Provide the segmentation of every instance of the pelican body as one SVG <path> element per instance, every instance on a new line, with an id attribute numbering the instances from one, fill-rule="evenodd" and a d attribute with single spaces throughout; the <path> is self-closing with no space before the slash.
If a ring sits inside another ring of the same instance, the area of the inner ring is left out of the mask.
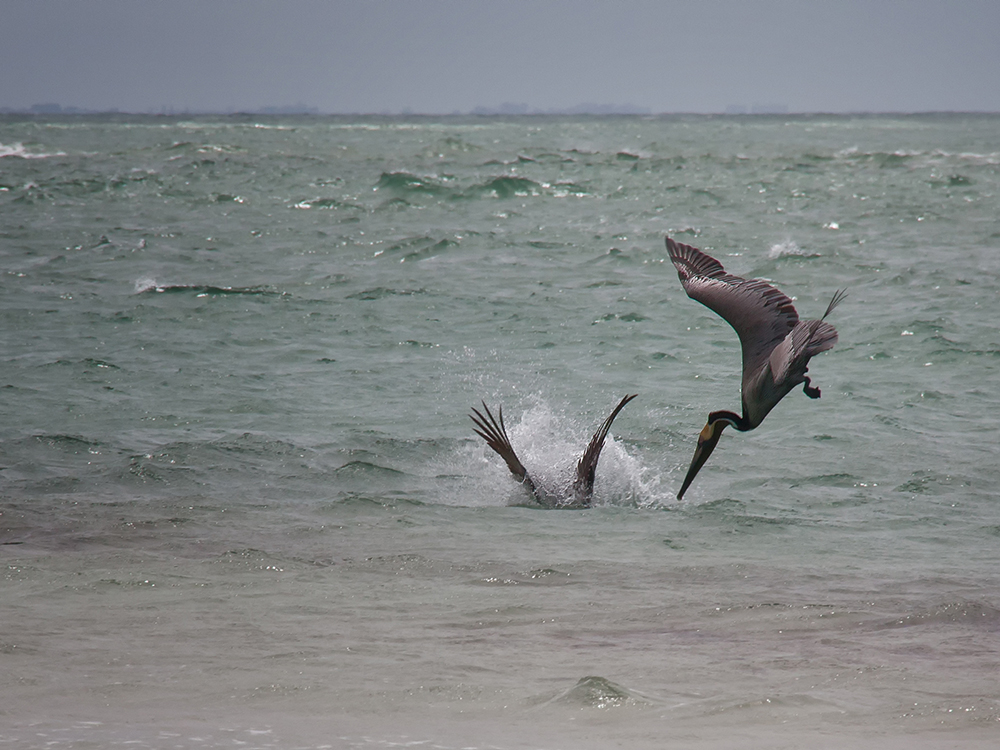
<path id="1" fill-rule="evenodd" d="M 678 243 L 667 237 L 666 246 L 686 293 L 725 319 L 737 332 L 742 346 L 742 415 L 726 410 L 710 412 L 706 426 L 701 430 L 693 460 L 677 497 L 681 499 L 700 469 L 711 454 L 727 425 L 744 432 L 756 428 L 783 397 L 801 383 L 808 398 L 820 398 L 820 389 L 811 386 L 807 365 L 812 357 L 833 347 L 838 339 L 837 330 L 824 320 L 846 295 L 843 289 L 835 293 L 821 319 L 801 321 L 790 299 L 776 288 L 759 279 L 745 279 L 729 274 L 718 261 L 694 247 Z"/>
<path id="2" fill-rule="evenodd" d="M 625 405 L 635 398 L 637 394 L 624 397 L 595 433 L 577 465 L 571 496 L 567 498 L 549 491 L 531 476 L 518 458 L 509 440 L 503 420 L 502 407 L 498 409 L 499 419 L 495 418 L 483 401 L 484 414 L 473 407 L 470 417 L 476 426 L 473 430 L 486 441 L 487 445 L 503 459 L 517 481 L 523 484 L 539 504 L 547 508 L 585 508 L 591 505 L 597 464 L 605 441 L 614 420 Z"/>

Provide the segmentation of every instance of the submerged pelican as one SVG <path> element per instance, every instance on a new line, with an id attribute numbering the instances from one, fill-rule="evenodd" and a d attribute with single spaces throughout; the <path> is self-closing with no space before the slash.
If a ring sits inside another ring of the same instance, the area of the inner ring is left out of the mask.
<path id="1" fill-rule="evenodd" d="M 547 490 L 529 475 L 515 453 L 506 432 L 503 420 L 502 407 L 498 409 L 499 419 L 495 418 L 483 401 L 485 415 L 473 407 L 470 417 L 476 425 L 474 431 L 484 439 L 489 447 L 504 460 L 514 477 L 526 487 L 540 505 L 550 508 L 558 507 L 571 508 L 591 507 L 596 468 L 600 454 L 612 423 L 618 414 L 637 394 L 625 396 L 594 434 L 587 448 L 578 463 L 571 496 L 567 498 Z"/>
<path id="2" fill-rule="evenodd" d="M 725 427 L 731 426 L 740 431 L 755 429 L 775 405 L 801 382 L 805 394 L 814 400 L 822 395 L 806 375 L 809 358 L 834 347 L 838 339 L 836 329 L 824 320 L 845 296 L 846 290 L 836 291 L 821 320 L 800 321 L 791 300 L 777 289 L 759 279 L 748 280 L 727 273 L 718 261 L 693 247 L 675 242 L 667 237 L 666 246 L 686 293 L 718 314 L 734 328 L 740 339 L 743 359 L 742 382 L 742 417 L 730 411 L 713 411 L 700 434 L 692 462 L 677 497 L 681 499 L 702 466 L 715 448 Z"/>

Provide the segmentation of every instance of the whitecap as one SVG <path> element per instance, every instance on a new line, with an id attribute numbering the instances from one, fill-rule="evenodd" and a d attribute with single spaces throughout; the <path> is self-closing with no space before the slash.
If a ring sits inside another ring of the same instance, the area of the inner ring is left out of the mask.
<path id="1" fill-rule="evenodd" d="M 768 256 L 771 259 L 775 259 L 788 256 L 801 256 L 805 254 L 800 247 L 792 240 L 786 240 L 779 243 L 773 244 L 770 248 Z"/>
<path id="2" fill-rule="evenodd" d="M 30 153 L 20 141 L 11 145 L 6 145 L 0 142 L 0 158 L 13 156 L 25 159 L 41 159 L 67 155 L 63 152 L 45 153 Z"/>
<path id="3" fill-rule="evenodd" d="M 161 290 L 162 288 L 156 280 L 150 277 L 143 277 L 136 280 L 134 284 L 134 293 L 139 294 L 154 290 Z"/>

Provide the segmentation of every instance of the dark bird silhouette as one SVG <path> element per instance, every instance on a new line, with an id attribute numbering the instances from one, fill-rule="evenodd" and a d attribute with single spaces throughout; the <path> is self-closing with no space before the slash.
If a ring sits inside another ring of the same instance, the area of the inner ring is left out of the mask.
<path id="1" fill-rule="evenodd" d="M 495 418 L 483 401 L 484 414 L 473 407 L 470 417 L 476 426 L 474 431 L 486 441 L 487 445 L 504 460 L 514 477 L 526 487 L 540 505 L 549 508 L 575 508 L 590 507 L 598 460 L 613 421 L 619 413 L 637 394 L 624 397 L 595 433 L 577 465 L 575 478 L 569 496 L 548 490 L 532 477 L 518 458 L 511 444 L 504 425 L 502 407 L 498 409 L 499 419 Z"/>
<path id="2" fill-rule="evenodd" d="M 677 497 L 681 499 L 717 444 L 725 427 L 731 426 L 740 431 L 748 431 L 757 427 L 776 404 L 797 385 L 803 384 L 804 393 L 812 399 L 819 398 L 821 394 L 806 375 L 809 358 L 834 347 L 838 339 L 837 330 L 824 320 L 845 297 L 847 290 L 837 290 L 821 319 L 801 321 L 790 299 L 776 288 L 759 279 L 748 280 L 727 273 L 718 261 L 694 247 L 678 243 L 667 237 L 666 246 L 686 293 L 718 314 L 734 328 L 740 339 L 742 350 L 742 416 L 726 410 L 712 412 L 700 434 L 693 460 Z"/>

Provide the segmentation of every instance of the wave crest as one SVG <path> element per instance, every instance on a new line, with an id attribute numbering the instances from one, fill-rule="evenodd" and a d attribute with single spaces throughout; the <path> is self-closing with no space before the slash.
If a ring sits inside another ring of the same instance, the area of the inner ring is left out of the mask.
<path id="1" fill-rule="evenodd" d="M 0 144 L 0 158 L 9 157 L 18 157 L 24 159 L 42 159 L 55 157 L 66 156 L 66 152 L 40 153 L 30 153 L 27 149 L 20 141 L 10 145 Z"/>

